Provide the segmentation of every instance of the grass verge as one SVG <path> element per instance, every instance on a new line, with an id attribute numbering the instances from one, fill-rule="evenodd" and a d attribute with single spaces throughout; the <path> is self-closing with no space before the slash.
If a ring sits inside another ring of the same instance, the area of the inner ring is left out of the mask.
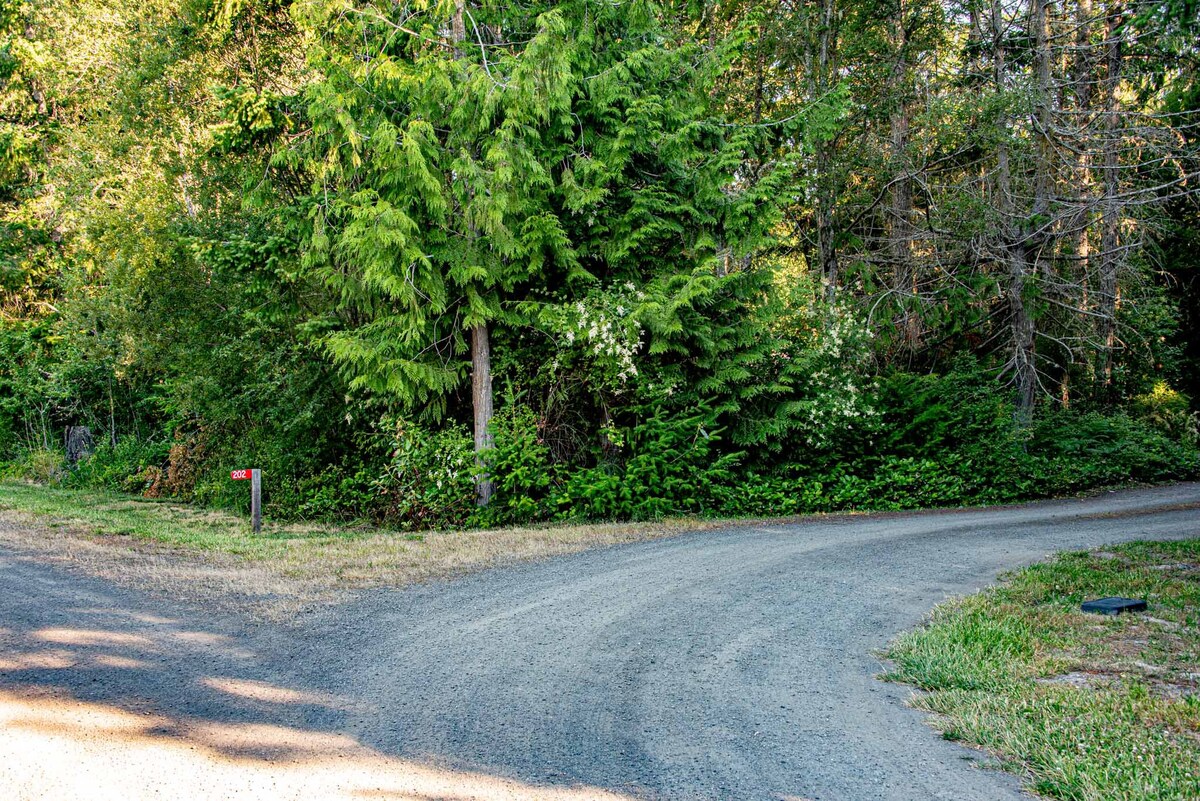
<path id="1" fill-rule="evenodd" d="M 1200 539 L 1164 543 L 1140 542 L 1093 552 L 1068 553 L 1008 576 L 1001 585 L 936 608 L 928 625 L 900 637 L 888 648 L 893 667 L 886 679 L 911 684 L 926 692 L 914 696 L 913 705 L 935 714 L 934 723 L 948 738 L 986 749 L 1029 778 L 1032 790 L 1052 798 L 1084 801 L 1200 799 Z M 1110 617 L 1081 613 L 1081 601 L 1111 594 L 1148 600 L 1148 612 Z"/>
<path id="2" fill-rule="evenodd" d="M 25 551 L 34 551 L 116 581 L 149 586 L 206 601 L 224 601 L 279 619 L 315 601 L 336 599 L 341 591 L 374 586 L 401 586 L 417 582 L 450 577 L 501 565 L 573 553 L 589 548 L 664 537 L 721 524 L 689 519 L 635 524 L 561 525 L 479 531 L 407 533 L 364 527 L 265 523 L 263 533 L 254 536 L 247 521 L 225 512 L 200 509 L 181 504 L 95 491 L 73 490 L 26 483 L 0 482 L 0 543 Z"/>

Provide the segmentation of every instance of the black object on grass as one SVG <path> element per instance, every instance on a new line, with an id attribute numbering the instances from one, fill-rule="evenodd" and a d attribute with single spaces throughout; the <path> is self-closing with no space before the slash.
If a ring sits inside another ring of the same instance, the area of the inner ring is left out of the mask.
<path id="1" fill-rule="evenodd" d="M 1099 599 L 1086 601 L 1082 604 L 1082 611 L 1110 615 L 1115 615 L 1125 612 L 1143 611 L 1147 609 L 1147 603 L 1141 600 L 1119 597 L 1108 597 Z"/>

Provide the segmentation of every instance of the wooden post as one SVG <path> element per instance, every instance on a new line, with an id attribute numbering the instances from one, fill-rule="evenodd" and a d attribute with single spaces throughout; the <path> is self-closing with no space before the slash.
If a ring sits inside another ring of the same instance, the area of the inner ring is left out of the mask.
<path id="1" fill-rule="evenodd" d="M 261 505 L 261 469 L 251 469 L 251 515 L 253 532 L 258 535 L 261 531 L 262 520 Z"/>

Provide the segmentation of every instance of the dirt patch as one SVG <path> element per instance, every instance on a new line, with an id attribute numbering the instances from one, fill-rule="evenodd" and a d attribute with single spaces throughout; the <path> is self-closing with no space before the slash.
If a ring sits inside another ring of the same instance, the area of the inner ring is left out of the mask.
<path id="1" fill-rule="evenodd" d="M 1111 683 L 1113 677 L 1102 674 L 1080 671 L 1074 671 L 1069 673 L 1035 679 L 1039 684 L 1089 689 L 1099 685 Z"/>
<path id="2" fill-rule="evenodd" d="M 405 533 L 355 530 L 332 536 L 328 528 L 297 525 L 269 531 L 265 538 L 247 545 L 269 542 L 270 548 L 247 548 L 248 554 L 162 543 L 114 526 L 100 529 L 71 520 L 0 509 L 0 544 L 21 554 L 179 600 L 233 610 L 272 622 L 286 622 L 306 608 L 345 601 L 354 590 L 376 587 L 396 587 L 459 576 L 494 567 L 561 556 L 587 549 L 673 536 L 689 531 L 717 528 L 731 524 L 680 519 L 658 523 L 529 527 L 486 531 Z M 207 512 L 163 504 L 158 513 L 171 518 L 195 520 L 209 526 L 214 522 Z"/>
<path id="3" fill-rule="evenodd" d="M 18 554 L 102 578 L 124 586 L 135 587 L 191 603 L 235 609 L 257 618 L 279 622 L 290 619 L 307 606 L 339 601 L 345 593 L 332 582 L 312 575 L 300 580 L 285 575 L 267 565 L 256 564 L 224 553 L 181 549 L 124 534 L 96 535 L 92 530 L 76 526 L 46 524 L 21 513 L 0 510 L 0 543 Z"/>

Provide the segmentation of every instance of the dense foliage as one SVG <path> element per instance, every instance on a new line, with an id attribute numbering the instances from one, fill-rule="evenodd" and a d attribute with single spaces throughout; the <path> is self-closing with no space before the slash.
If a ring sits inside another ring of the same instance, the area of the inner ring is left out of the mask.
<path id="1" fill-rule="evenodd" d="M 1194 5 L 1082 0 L 818 0 L 790 2 L 240 0 L 0 0 L 0 460 L 8 473 L 233 507 L 246 503 L 228 469 L 261 466 L 271 515 L 439 527 L 693 514 L 732 515 L 1002 502 L 1200 475 L 1194 407 L 1197 379 L 1200 110 Z M 74 425 L 91 430 L 96 451 L 77 465 L 64 462 L 64 433 Z"/>

